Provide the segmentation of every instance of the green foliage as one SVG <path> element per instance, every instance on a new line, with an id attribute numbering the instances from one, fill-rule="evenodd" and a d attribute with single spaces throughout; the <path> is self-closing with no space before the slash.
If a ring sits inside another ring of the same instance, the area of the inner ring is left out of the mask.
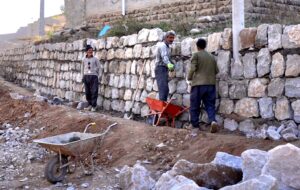
<path id="1" fill-rule="evenodd" d="M 138 33 L 141 29 L 146 28 L 150 29 L 155 28 L 159 28 L 163 30 L 164 31 L 174 30 L 177 34 L 184 35 L 188 35 L 190 30 L 192 29 L 193 22 L 192 21 L 188 19 L 184 19 L 176 17 L 172 21 L 168 22 L 151 23 L 147 23 L 139 21 L 132 19 L 124 19 L 120 21 L 118 21 L 112 24 L 112 27 L 106 35 L 107 37 L 112 36 L 117 36 L 119 37 L 128 35 L 136 33 Z"/>
<path id="2" fill-rule="evenodd" d="M 54 34 L 54 30 L 50 30 L 46 32 L 46 37 L 47 35 L 48 39 L 52 38 L 53 34 Z"/>
<path id="3" fill-rule="evenodd" d="M 112 28 L 110 29 L 106 35 L 107 36 L 117 36 L 119 37 L 128 35 L 136 33 L 140 31 L 141 29 L 146 28 L 152 28 L 151 24 L 143 23 L 135 20 L 129 19 L 125 19 L 120 21 L 119 21 L 113 24 Z"/>

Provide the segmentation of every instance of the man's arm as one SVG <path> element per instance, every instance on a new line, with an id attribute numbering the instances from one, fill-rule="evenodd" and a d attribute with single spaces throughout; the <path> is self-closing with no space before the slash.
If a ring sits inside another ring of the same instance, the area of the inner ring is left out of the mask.
<path id="1" fill-rule="evenodd" d="M 83 83 L 84 71 L 84 59 L 82 59 L 81 64 L 81 72 L 80 70 L 81 73 L 82 81 Z"/>
<path id="2" fill-rule="evenodd" d="M 192 59 L 190 63 L 190 69 L 188 73 L 187 80 L 189 80 L 189 81 L 193 79 L 194 72 L 196 71 L 197 62 L 198 58 L 196 52 L 194 55 L 193 53 Z"/>
<path id="3" fill-rule="evenodd" d="M 214 58 L 213 56 L 214 60 L 216 70 L 215 68 L 215 71 L 217 75 L 219 72 L 219 70 L 215 56 Z"/>
<path id="4" fill-rule="evenodd" d="M 100 75 L 100 62 L 98 58 L 96 58 L 96 63 L 97 69 L 96 70 L 99 78 L 100 78 L 99 73 Z"/>
<path id="5" fill-rule="evenodd" d="M 167 65 L 167 64 L 171 63 L 170 58 L 169 60 L 167 47 L 168 46 L 164 45 L 160 47 L 159 51 L 161 54 L 161 58 L 162 56 L 163 63 Z"/>

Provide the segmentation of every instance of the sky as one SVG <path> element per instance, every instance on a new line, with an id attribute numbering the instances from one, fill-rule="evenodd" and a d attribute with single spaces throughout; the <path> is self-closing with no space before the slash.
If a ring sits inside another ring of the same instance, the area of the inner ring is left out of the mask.
<path id="1" fill-rule="evenodd" d="M 40 12 L 39 13 L 40 5 L 40 0 L 0 0 L 0 34 L 13 33 L 14 33 L 21 27 L 38 20 Z M 44 0 L 45 2 L 45 17 L 53 16 L 61 13 L 61 11 L 60 7 L 64 4 L 64 0 Z"/>

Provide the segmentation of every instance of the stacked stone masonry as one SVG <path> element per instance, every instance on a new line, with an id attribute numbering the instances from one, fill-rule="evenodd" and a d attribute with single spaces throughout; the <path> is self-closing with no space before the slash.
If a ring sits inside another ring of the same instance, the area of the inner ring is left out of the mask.
<path id="1" fill-rule="evenodd" d="M 84 55 L 84 48 L 86 43 L 93 45 L 96 50 L 95 54 L 101 61 L 101 75 L 100 79 L 98 105 L 103 109 L 124 112 L 129 110 L 132 99 L 136 99 L 132 110 L 135 114 L 146 115 L 149 110 L 145 100 L 149 93 L 157 93 L 154 71 L 155 65 L 154 59 L 157 42 L 162 39 L 163 33 L 160 29 L 143 29 L 139 33 L 121 37 L 110 37 L 106 39 L 92 39 L 78 40 L 70 43 L 43 44 L 7 50 L 0 54 L 0 74 L 6 78 L 15 81 L 24 86 L 37 89 L 46 94 L 54 95 L 71 100 L 84 100 L 80 70 L 81 60 Z M 300 123 L 300 50 L 300 25 L 283 26 L 279 24 L 265 25 L 254 28 L 246 28 L 240 33 L 241 41 L 241 62 L 233 62 L 231 48 L 231 29 L 226 29 L 222 32 L 210 34 L 207 39 L 208 43 L 207 50 L 215 54 L 220 72 L 218 76 L 218 97 L 217 106 L 219 114 L 226 115 L 234 113 L 246 118 L 252 118 L 275 119 L 280 121 L 293 119 L 296 123 Z M 176 98 L 176 103 L 180 105 L 189 106 L 189 99 L 188 86 L 185 80 L 186 74 L 192 53 L 196 51 L 195 43 L 197 39 L 187 38 L 181 41 L 176 40 L 172 47 L 172 59 L 175 64 L 176 76 L 170 79 L 169 86 L 171 95 Z M 137 86 L 142 66 L 146 65 L 139 86 Z M 180 121 L 188 121 L 188 114 L 182 114 Z M 133 97 L 136 88 L 138 89 L 137 94 Z"/>
<path id="2" fill-rule="evenodd" d="M 194 26 L 201 29 L 212 28 L 217 26 L 221 24 L 226 25 L 231 19 L 231 0 L 219 0 L 215 1 L 207 0 L 192 0 L 187 1 L 174 1 L 173 3 L 163 4 L 155 6 L 149 8 L 130 10 L 127 12 L 125 18 L 119 12 L 107 13 L 104 14 L 100 12 L 98 15 L 91 15 L 87 17 L 87 21 L 88 25 L 96 27 L 101 26 L 105 22 L 111 22 L 111 23 L 122 20 L 124 18 L 131 19 L 136 20 L 142 22 L 152 22 L 156 23 L 161 22 L 178 21 L 186 19 L 186 21 L 194 23 Z"/>
<path id="3" fill-rule="evenodd" d="M 125 16 L 121 16 L 120 11 L 109 13 L 104 13 L 99 10 L 99 14 L 95 14 L 87 15 L 86 21 L 89 26 L 99 27 L 106 21 L 113 23 L 121 20 L 125 18 L 128 19 L 133 19 L 142 22 L 150 22 L 155 23 L 162 22 L 176 22 L 185 20 L 188 22 L 193 23 L 194 27 L 201 29 L 199 30 L 212 29 L 222 26 L 229 26 L 231 22 L 232 12 L 232 0 L 188 0 L 184 1 L 176 1 L 169 3 L 154 6 L 150 7 L 132 10 L 128 10 Z M 294 23 L 300 19 L 299 11 L 300 13 L 300 2 L 297 0 L 267 0 L 263 1 L 259 0 L 245 0 L 245 16 L 247 25 L 253 25 L 253 23 L 259 22 Z"/>

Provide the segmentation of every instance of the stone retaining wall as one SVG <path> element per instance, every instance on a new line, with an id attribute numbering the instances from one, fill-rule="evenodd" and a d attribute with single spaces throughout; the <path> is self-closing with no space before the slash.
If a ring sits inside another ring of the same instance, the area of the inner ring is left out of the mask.
<path id="1" fill-rule="evenodd" d="M 118 21 L 122 20 L 123 18 L 136 20 L 140 22 L 156 23 L 161 22 L 182 22 L 186 20 L 186 22 L 193 23 L 194 27 L 201 29 L 213 28 L 219 25 L 219 26 L 223 24 L 225 26 L 231 19 L 231 0 L 218 0 L 214 1 L 208 0 L 196 0 L 194 1 L 180 1 L 152 6 L 139 9 L 134 9 L 127 11 L 125 18 L 119 12 L 105 13 L 101 13 L 87 16 L 87 21 L 88 25 L 96 27 L 102 26 L 103 22 L 107 21 L 112 23 Z"/>
<path id="2" fill-rule="evenodd" d="M 163 32 L 159 29 L 143 29 L 137 34 L 121 37 L 112 37 L 96 40 L 91 39 L 75 41 L 72 43 L 43 44 L 36 46 L 30 46 L 17 49 L 7 50 L 0 55 L 0 74 L 8 79 L 16 81 L 22 85 L 40 90 L 44 93 L 58 96 L 72 100 L 83 100 L 83 95 L 80 71 L 80 61 L 84 54 L 83 50 L 86 42 L 93 45 L 96 49 L 96 55 L 101 61 L 101 75 L 98 105 L 105 110 L 112 110 L 122 112 L 128 111 L 139 77 L 139 73 L 145 63 L 145 67 L 135 100 L 133 112 L 143 116 L 148 113 L 148 108 L 145 102 L 145 97 L 152 92 L 157 93 L 157 86 L 154 79 L 154 56 L 157 42 L 162 38 Z M 240 33 L 241 43 L 241 62 L 233 62 L 231 50 L 231 29 L 226 29 L 220 33 L 214 33 L 208 36 L 208 51 L 213 52 L 216 57 L 220 71 L 218 78 L 218 90 L 219 98 L 217 102 L 219 114 L 225 115 L 234 113 L 246 118 L 261 118 L 269 120 L 275 119 L 280 121 L 292 119 L 300 124 L 300 52 L 300 25 L 286 26 L 275 24 L 273 25 L 261 25 L 257 28 L 247 28 Z M 188 87 L 185 81 L 185 75 L 191 55 L 196 49 L 195 45 L 196 39 L 186 38 L 180 42 L 176 41 L 172 48 L 173 59 L 176 64 L 176 77 L 170 80 L 169 85 L 172 96 L 177 98 L 176 103 L 189 107 L 189 98 Z M 179 121 L 188 121 L 188 115 L 184 114 Z"/>
<path id="3" fill-rule="evenodd" d="M 110 22 L 114 22 L 122 20 L 123 18 L 132 19 L 142 22 L 148 22 L 157 23 L 162 21 L 167 22 L 173 21 L 174 22 L 181 22 L 185 21 L 193 24 L 195 28 L 199 28 L 200 30 L 211 29 L 222 26 L 229 26 L 231 22 L 232 12 L 231 0 L 190 0 L 188 1 L 184 1 L 168 3 L 137 9 L 132 9 L 128 11 L 126 16 L 124 18 L 119 12 L 105 13 L 99 11 L 99 14 L 93 14 L 87 15 L 86 22 L 87 20 L 88 25 L 96 27 L 102 26 L 103 22 L 109 21 Z M 267 22 L 287 24 L 288 23 L 297 23 L 300 18 L 300 2 L 296 0 L 268 0 L 264 1 L 258 0 L 245 0 L 245 13 L 246 25 L 250 25 Z"/>
<path id="4" fill-rule="evenodd" d="M 299 21 L 300 17 L 300 1 L 296 0 L 263 0 L 265 1 L 257 0 L 245 0 L 245 7 L 246 13 L 245 17 L 248 23 L 252 24 L 250 23 L 256 22 L 258 23 L 269 22 L 287 24 L 292 23 L 296 23 Z"/>

